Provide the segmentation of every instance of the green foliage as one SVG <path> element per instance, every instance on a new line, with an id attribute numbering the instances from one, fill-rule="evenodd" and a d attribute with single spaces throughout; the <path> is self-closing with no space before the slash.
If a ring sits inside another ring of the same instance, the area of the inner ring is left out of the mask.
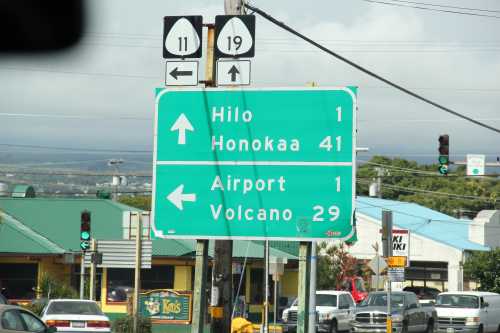
<path id="1" fill-rule="evenodd" d="M 75 299 L 79 298 L 77 291 L 68 284 L 55 278 L 49 274 L 42 274 L 40 281 L 39 289 L 38 291 L 40 298 L 51 299 L 62 298 Z"/>
<path id="2" fill-rule="evenodd" d="M 112 326 L 112 331 L 116 333 L 133 333 L 133 329 L 134 317 L 128 314 L 127 316 L 114 320 Z M 149 317 L 139 317 L 139 328 L 137 333 L 152 333 L 152 326 L 151 321 Z"/>
<path id="3" fill-rule="evenodd" d="M 464 264 L 464 274 L 466 278 L 480 283 L 479 290 L 500 293 L 500 247 L 489 252 L 473 252 L 471 256 L 466 261 Z"/>
<path id="4" fill-rule="evenodd" d="M 420 165 L 416 162 L 398 158 L 391 159 L 387 157 L 375 156 L 369 161 L 381 165 L 388 165 L 382 178 L 382 184 L 388 186 L 382 189 L 383 198 L 416 203 L 447 214 L 457 216 L 462 212 L 468 213 L 469 217 L 475 216 L 478 211 L 486 209 L 499 209 L 500 181 L 494 178 L 465 178 L 465 167 L 461 166 L 450 171 L 448 176 L 442 176 L 437 173 L 438 164 L 426 165 Z M 378 165 L 364 164 L 357 169 L 357 195 L 368 195 L 369 183 L 376 179 Z M 461 196 L 485 197 L 489 200 L 480 200 L 468 198 L 460 198 L 424 193 L 412 193 L 410 189 L 438 192 L 444 192 Z M 434 175 L 410 173 L 395 169 L 390 167 L 405 169 L 414 169 L 436 174 Z M 390 188 L 392 186 L 398 188 Z"/>
<path id="5" fill-rule="evenodd" d="M 45 308 L 46 302 L 35 302 L 37 303 L 32 303 L 25 305 L 23 305 L 23 307 L 30 311 L 39 316 L 41 316 L 44 306 Z"/>
<path id="6" fill-rule="evenodd" d="M 126 205 L 130 206 L 135 207 L 142 210 L 149 211 L 151 210 L 151 197 L 149 196 L 123 196 L 119 198 L 119 202 Z"/>
<path id="7" fill-rule="evenodd" d="M 317 290 L 327 290 L 336 289 L 341 283 L 345 277 L 354 276 L 358 274 L 358 266 L 355 258 L 348 253 L 348 250 L 346 245 L 342 243 L 338 245 L 333 245 L 330 243 L 323 242 L 318 244 L 317 251 Z"/>

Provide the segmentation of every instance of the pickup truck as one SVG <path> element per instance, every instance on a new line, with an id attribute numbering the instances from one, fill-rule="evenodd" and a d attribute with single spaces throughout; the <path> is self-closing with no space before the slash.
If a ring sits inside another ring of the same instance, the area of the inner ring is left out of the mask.
<path id="1" fill-rule="evenodd" d="M 437 322 L 437 316 L 436 311 L 432 305 L 423 306 L 419 303 L 416 295 L 412 292 L 391 292 L 391 308 L 392 326 L 393 332 L 398 333 L 421 332 L 432 333 Z M 351 322 L 351 332 L 356 333 L 372 332 L 379 333 L 386 333 L 387 307 L 387 292 L 373 292 L 368 294 L 368 297 L 357 307 L 354 318 Z"/>
<path id="2" fill-rule="evenodd" d="M 316 291 L 316 324 L 317 332 L 322 332 L 335 333 L 338 331 L 348 331 L 350 327 L 350 322 L 354 314 L 355 308 L 355 303 L 350 293 L 345 291 L 335 291 Z M 290 308 L 284 310 L 282 317 L 283 322 L 282 327 L 284 332 L 295 332 L 297 327 L 297 316 L 298 311 L 296 299 Z"/>

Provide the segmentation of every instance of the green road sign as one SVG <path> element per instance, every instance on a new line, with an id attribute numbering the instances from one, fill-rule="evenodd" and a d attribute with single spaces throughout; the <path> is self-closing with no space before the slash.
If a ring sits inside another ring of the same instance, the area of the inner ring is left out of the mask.
<path id="1" fill-rule="evenodd" d="M 274 89 L 223 90 L 219 89 L 193 90 L 157 90 L 153 203 L 153 229 L 156 237 L 167 238 L 262 239 L 301 240 L 324 239 L 346 239 L 352 236 L 353 201 L 355 190 L 355 88 L 305 89 L 294 90 Z"/>

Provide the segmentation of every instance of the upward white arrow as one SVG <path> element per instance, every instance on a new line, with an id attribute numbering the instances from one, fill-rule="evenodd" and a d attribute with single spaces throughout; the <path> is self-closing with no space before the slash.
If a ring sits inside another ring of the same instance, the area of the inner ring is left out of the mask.
<path id="1" fill-rule="evenodd" d="M 184 184 L 181 184 L 173 191 L 166 198 L 180 210 L 183 210 L 183 201 L 194 202 L 196 201 L 196 194 L 193 193 L 189 194 L 183 194 Z"/>
<path id="2" fill-rule="evenodd" d="M 190 131 L 194 131 L 194 129 L 192 125 L 184 113 L 181 113 L 170 129 L 172 131 L 178 131 L 178 144 L 184 145 L 186 142 L 186 130 Z"/>

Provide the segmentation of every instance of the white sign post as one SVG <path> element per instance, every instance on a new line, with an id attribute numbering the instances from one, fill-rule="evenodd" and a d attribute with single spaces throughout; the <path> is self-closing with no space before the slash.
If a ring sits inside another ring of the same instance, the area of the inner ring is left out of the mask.
<path id="1" fill-rule="evenodd" d="M 485 173 L 485 155 L 468 154 L 467 157 L 467 175 L 470 176 L 483 176 Z"/>

